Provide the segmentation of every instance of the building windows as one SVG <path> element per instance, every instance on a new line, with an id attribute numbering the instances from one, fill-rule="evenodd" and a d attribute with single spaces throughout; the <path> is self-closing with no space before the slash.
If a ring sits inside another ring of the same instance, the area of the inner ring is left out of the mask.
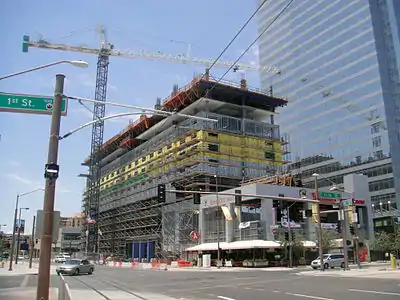
<path id="1" fill-rule="evenodd" d="M 386 179 L 372 182 L 369 183 L 369 190 L 370 192 L 382 190 L 387 189 L 394 188 L 394 182 L 393 178 L 388 178 L 390 179 Z"/>
<path id="2" fill-rule="evenodd" d="M 377 137 L 373 137 L 372 140 L 372 144 L 374 148 L 376 148 L 381 147 L 382 143 L 381 142 L 381 136 L 375 136 Z"/>

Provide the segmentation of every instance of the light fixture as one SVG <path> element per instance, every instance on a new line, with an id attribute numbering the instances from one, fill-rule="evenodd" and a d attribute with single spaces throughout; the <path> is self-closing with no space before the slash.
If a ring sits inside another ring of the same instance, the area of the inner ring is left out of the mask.
<path id="1" fill-rule="evenodd" d="M 74 66 L 82 68 L 87 68 L 89 64 L 85 61 L 79 60 L 72 60 L 70 61 L 65 61 L 68 63 Z"/>

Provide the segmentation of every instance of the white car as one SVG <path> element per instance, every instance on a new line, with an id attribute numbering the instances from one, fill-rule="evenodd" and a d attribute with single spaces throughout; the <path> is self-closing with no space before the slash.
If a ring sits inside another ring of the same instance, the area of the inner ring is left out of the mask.
<path id="1" fill-rule="evenodd" d="M 66 258 L 63 256 L 56 256 L 54 261 L 56 262 L 54 263 L 64 263 L 66 262 Z"/>
<path id="2" fill-rule="evenodd" d="M 334 268 L 337 267 L 344 268 L 345 263 L 344 262 L 344 255 L 340 253 L 334 253 L 330 254 L 324 254 L 323 257 L 323 265 L 324 269 Z M 320 259 L 319 257 L 317 258 L 311 262 L 311 266 L 314 270 L 318 268 L 319 270 L 320 268 Z"/>

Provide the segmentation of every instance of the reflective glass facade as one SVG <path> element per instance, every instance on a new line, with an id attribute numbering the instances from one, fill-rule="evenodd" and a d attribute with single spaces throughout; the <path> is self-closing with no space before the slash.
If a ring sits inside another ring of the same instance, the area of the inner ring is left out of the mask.
<path id="1" fill-rule="evenodd" d="M 272 86 L 274 95 L 288 98 L 289 102 L 287 107 L 281 108 L 275 122 L 281 126 L 281 131 L 289 133 L 291 140 L 291 160 L 301 172 L 309 171 L 319 165 L 329 166 L 325 171 L 317 170 L 321 175 L 334 173 L 346 168 L 360 166 L 357 171 L 363 171 L 362 165 L 382 160 L 386 165 L 389 157 L 393 166 L 393 175 L 376 179 L 392 181 L 382 187 L 387 193 L 400 192 L 400 138 L 399 134 L 400 122 L 400 100 L 399 59 L 400 49 L 399 44 L 400 0 L 301 0 L 294 3 L 262 37 L 259 43 L 260 64 L 276 66 L 282 70 L 280 75 L 263 73 L 261 77 L 262 88 L 268 89 Z M 275 0 L 266 3 L 259 14 L 259 32 L 263 30 L 289 1 Z"/>

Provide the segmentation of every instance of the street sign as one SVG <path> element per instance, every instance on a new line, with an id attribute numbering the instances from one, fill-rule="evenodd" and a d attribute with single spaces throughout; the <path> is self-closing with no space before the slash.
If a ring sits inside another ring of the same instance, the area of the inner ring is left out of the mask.
<path id="1" fill-rule="evenodd" d="M 319 192 L 319 197 L 321 198 L 336 199 L 340 199 L 341 197 L 340 193 L 324 192 Z"/>
<path id="2" fill-rule="evenodd" d="M 349 207 L 347 206 L 352 205 L 352 199 L 346 199 L 342 201 L 342 203 L 344 207 Z"/>
<path id="3" fill-rule="evenodd" d="M 53 97 L 44 96 L 36 95 L 12 94 L 6 93 L 0 93 L 0 112 L 9 112 L 31 114 L 40 114 L 51 115 L 53 107 Z M 62 103 L 62 115 L 66 117 L 67 113 L 68 102 L 67 98 L 63 98 Z"/>

